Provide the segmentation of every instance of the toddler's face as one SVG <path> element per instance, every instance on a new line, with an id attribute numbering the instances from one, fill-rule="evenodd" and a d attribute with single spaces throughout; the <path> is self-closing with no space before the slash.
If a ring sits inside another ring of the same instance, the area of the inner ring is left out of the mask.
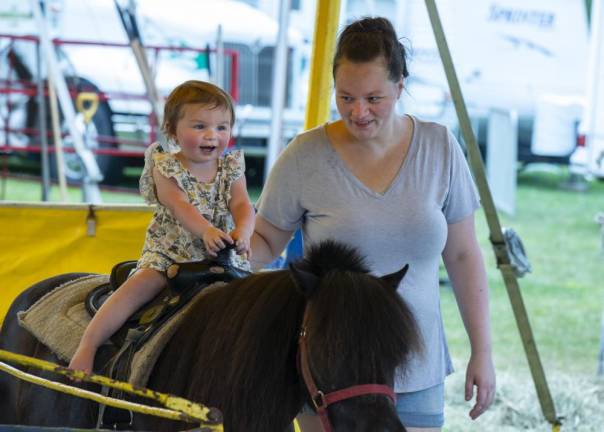
<path id="1" fill-rule="evenodd" d="M 175 137 L 177 142 L 181 148 L 183 156 L 193 163 L 203 163 L 217 160 L 222 154 L 226 148 L 231 136 L 231 120 L 229 111 L 221 107 L 211 108 L 206 105 L 200 104 L 188 104 L 183 106 L 180 118 L 176 125 Z"/>

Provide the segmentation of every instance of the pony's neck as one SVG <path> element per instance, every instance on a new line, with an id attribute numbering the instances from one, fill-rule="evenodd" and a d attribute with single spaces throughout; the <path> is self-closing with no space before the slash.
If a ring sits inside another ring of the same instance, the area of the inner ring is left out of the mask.
<path id="1" fill-rule="evenodd" d="M 287 271 L 258 274 L 229 284 L 206 294 L 203 299 L 193 306 L 162 355 L 164 365 L 157 365 L 156 370 L 170 375 L 170 391 L 206 405 L 217 407 L 224 413 L 235 413 L 224 419 L 227 430 L 277 430 L 274 423 L 262 424 L 257 422 L 287 422 L 287 417 L 296 413 L 303 401 L 303 392 L 291 391 L 295 388 L 301 388 L 296 368 L 296 344 L 305 300 L 295 289 Z M 276 413 L 283 412 L 283 416 L 264 415 L 264 412 Z"/>

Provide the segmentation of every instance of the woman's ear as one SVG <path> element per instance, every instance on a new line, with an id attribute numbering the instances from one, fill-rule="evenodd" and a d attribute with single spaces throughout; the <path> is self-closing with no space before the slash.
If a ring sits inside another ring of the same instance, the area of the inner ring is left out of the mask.
<path id="1" fill-rule="evenodd" d="M 301 294 L 307 299 L 311 297 L 315 292 L 317 288 L 319 278 L 314 274 L 310 272 L 303 268 L 303 266 L 298 263 L 290 263 L 289 266 L 290 273 L 296 287 Z"/>
<path id="2" fill-rule="evenodd" d="M 403 279 L 409 268 L 407 263 L 403 268 L 396 272 L 386 275 L 382 276 L 380 279 L 390 286 L 395 290 L 397 289 L 402 279 Z"/>
<path id="3" fill-rule="evenodd" d="M 404 88 L 404 83 L 402 77 L 397 84 L 397 100 L 400 99 L 402 92 Z"/>

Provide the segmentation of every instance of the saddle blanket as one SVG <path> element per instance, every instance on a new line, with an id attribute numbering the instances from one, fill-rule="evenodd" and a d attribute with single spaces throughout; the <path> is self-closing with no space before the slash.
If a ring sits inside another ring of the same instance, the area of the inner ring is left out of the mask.
<path id="1" fill-rule="evenodd" d="M 19 324 L 46 346 L 62 360 L 69 362 L 75 352 L 86 327 L 91 318 L 85 307 L 84 302 L 89 292 L 100 285 L 109 283 L 109 275 L 89 275 L 66 282 L 52 290 L 41 298 L 26 311 L 22 311 L 18 313 Z M 136 386 L 146 386 L 151 371 L 162 350 L 176 330 L 189 309 L 206 293 L 226 284 L 223 282 L 216 282 L 200 291 L 194 298 L 172 317 L 134 354 L 128 382 Z"/>

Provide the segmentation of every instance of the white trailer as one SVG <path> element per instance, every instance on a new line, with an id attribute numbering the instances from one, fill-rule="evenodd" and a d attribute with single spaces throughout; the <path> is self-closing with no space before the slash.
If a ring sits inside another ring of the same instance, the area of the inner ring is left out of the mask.
<path id="1" fill-rule="evenodd" d="M 518 117 L 518 159 L 525 162 L 538 161 L 567 162 L 576 145 L 578 127 L 585 101 L 585 73 L 588 56 L 588 25 L 584 0 L 486 0 L 477 2 L 469 0 L 439 0 L 437 4 L 465 100 L 471 115 L 476 121 L 476 130 L 481 145 L 485 145 L 487 119 L 492 111 L 509 112 Z M 408 38 L 410 50 L 410 80 L 402 103 L 406 110 L 453 125 L 455 121 L 450 95 L 423 0 L 399 1 L 399 33 Z"/>
<path id="2" fill-rule="evenodd" d="M 583 126 L 586 137 L 585 165 L 588 173 L 600 178 L 604 178 L 604 39 L 604 2 L 600 0 L 593 0 L 592 13 L 589 64 L 587 76 L 587 100 Z"/>

